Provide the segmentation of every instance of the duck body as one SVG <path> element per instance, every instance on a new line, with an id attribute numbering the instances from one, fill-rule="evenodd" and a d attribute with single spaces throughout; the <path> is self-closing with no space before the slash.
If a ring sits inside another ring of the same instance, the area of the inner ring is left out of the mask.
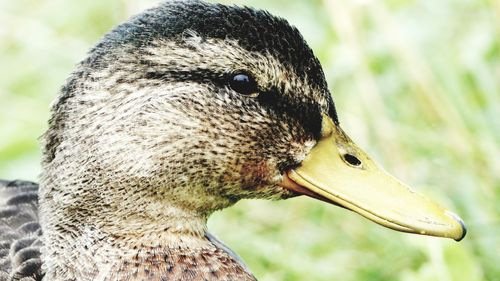
<path id="1" fill-rule="evenodd" d="M 459 219 L 412 192 L 405 186 L 385 173 L 349 139 L 339 126 L 336 110 L 320 64 L 298 31 L 285 20 L 251 8 L 213 4 L 197 1 L 173 1 L 164 3 L 130 19 L 104 36 L 70 76 L 53 105 L 49 128 L 43 137 L 42 173 L 39 185 L 20 182 L 1 182 L 0 189 L 6 199 L 0 202 L 0 219 L 1 249 L 0 280 L 256 280 L 240 258 L 209 233 L 206 226 L 207 219 L 214 212 L 231 206 L 240 200 L 256 198 L 276 200 L 305 195 L 348 208 L 378 223 L 397 230 L 460 239 L 466 234 L 462 223 Z"/>
<path id="2" fill-rule="evenodd" d="M 41 269 L 40 247 L 42 246 L 41 235 L 42 234 L 38 216 L 38 186 L 36 183 L 24 181 L 6 181 L 0 180 L 0 280 L 4 281 L 13 280 L 40 280 L 43 276 Z"/>

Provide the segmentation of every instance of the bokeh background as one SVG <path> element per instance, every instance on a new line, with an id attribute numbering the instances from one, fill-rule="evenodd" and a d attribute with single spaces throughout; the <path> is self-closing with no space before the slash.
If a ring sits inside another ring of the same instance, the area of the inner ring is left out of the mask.
<path id="1" fill-rule="evenodd" d="M 280 202 L 244 201 L 211 217 L 208 228 L 240 254 L 260 280 L 428 280 L 450 281 L 500 280 L 500 0 L 408 0 L 338 0 L 290 1 L 290 0 L 221 1 L 242 4 L 266 9 L 285 18 L 298 27 L 322 62 L 344 129 L 388 170 L 424 193 L 436 199 L 462 216 L 470 229 L 468 235 L 462 242 L 399 233 L 380 227 L 351 212 L 305 198 L 297 198 Z M 64 0 L 0 0 L 0 178 L 38 180 L 40 151 L 37 139 L 46 128 L 49 106 L 69 73 L 86 52 L 105 32 L 131 15 L 158 2 L 151 0 L 68 1 Z"/>

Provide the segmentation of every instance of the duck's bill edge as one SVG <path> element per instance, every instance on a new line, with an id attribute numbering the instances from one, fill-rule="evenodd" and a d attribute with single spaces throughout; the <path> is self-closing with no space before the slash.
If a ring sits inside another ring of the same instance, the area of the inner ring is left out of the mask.
<path id="1" fill-rule="evenodd" d="M 459 241 L 465 237 L 466 231 L 464 222 L 455 214 L 449 211 L 445 210 L 442 213 L 444 214 L 446 223 L 432 222 L 428 221 L 423 223 L 430 225 L 429 227 L 415 226 L 410 222 L 396 221 L 390 218 L 386 218 L 376 213 L 376 210 L 366 209 L 340 197 L 333 195 L 327 191 L 317 188 L 307 188 L 308 192 L 301 193 L 322 201 L 339 206 L 357 213 L 370 220 L 382 226 L 401 232 L 432 236 L 450 238 Z M 291 180 L 302 187 L 310 185 L 312 184 L 306 180 L 295 171 L 290 171 L 287 176 Z"/>

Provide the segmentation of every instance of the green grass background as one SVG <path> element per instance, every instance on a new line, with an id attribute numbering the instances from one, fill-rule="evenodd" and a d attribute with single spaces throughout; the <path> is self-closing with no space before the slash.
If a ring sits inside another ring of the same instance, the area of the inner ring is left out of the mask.
<path id="1" fill-rule="evenodd" d="M 460 244 L 450 240 L 398 233 L 381 227 L 351 212 L 305 198 L 298 198 L 280 202 L 246 201 L 214 215 L 209 222 L 209 228 L 244 258 L 260 280 L 430 280 L 449 281 L 500 280 L 500 1 L 444 0 L 386 0 L 244 1 L 222 1 L 267 9 L 287 19 L 299 28 L 322 63 L 344 128 L 365 149 L 389 171 L 462 216 L 469 227 L 469 234 Z M 108 1 L 18 0 L 0 0 L 0 178 L 36 180 L 40 171 L 39 162 L 40 154 L 37 138 L 46 128 L 49 105 L 72 68 L 105 32 L 131 15 L 156 3 L 151 0 Z"/>

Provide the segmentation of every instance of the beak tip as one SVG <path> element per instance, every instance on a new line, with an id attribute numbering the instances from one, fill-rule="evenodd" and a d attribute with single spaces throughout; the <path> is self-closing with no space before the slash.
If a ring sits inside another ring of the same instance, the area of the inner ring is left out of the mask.
<path id="1" fill-rule="evenodd" d="M 467 230 L 466 226 L 462 219 L 458 218 L 457 220 L 460 224 L 462 229 L 462 233 L 461 237 L 460 237 L 457 239 L 454 240 L 458 242 L 460 241 L 466 236 Z"/>
<path id="2" fill-rule="evenodd" d="M 460 225 L 461 229 L 461 233 L 460 237 L 454 238 L 454 240 L 458 242 L 460 241 L 466 236 L 467 230 L 466 226 L 463 220 L 457 215 L 451 212 L 447 211 L 446 213 L 451 217 Z"/>

